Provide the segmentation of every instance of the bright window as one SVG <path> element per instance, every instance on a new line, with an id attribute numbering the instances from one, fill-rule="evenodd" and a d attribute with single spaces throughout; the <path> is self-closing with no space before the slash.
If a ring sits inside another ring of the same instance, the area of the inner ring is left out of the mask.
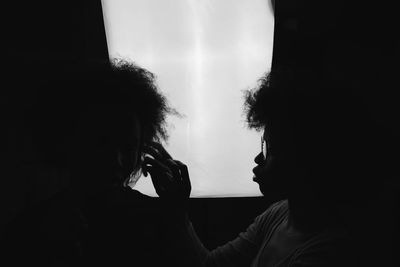
<path id="1" fill-rule="evenodd" d="M 163 90 L 173 107 L 186 116 L 182 118 L 170 117 L 170 138 L 166 147 L 173 156 L 188 165 L 192 184 L 192 197 L 256 196 L 260 195 L 258 187 L 252 180 L 253 159 L 260 149 L 260 133 L 248 130 L 244 122 L 243 109 L 243 90 L 255 86 L 259 78 L 270 69 L 272 53 L 274 19 L 268 0 L 102 0 L 103 10 L 109 53 L 111 57 L 120 56 L 130 58 L 141 66 L 156 74 L 159 87 Z M 154 196 L 155 192 L 149 178 L 141 177 L 135 188 L 146 194 Z"/>

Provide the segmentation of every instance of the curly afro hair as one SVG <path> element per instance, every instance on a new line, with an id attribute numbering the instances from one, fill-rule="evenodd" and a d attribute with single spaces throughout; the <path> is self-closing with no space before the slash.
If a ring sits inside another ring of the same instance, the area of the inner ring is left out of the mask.
<path id="1" fill-rule="evenodd" d="M 288 118 L 290 109 L 294 108 L 291 102 L 294 96 L 294 91 L 289 82 L 290 74 L 288 71 L 286 79 L 280 79 L 281 72 L 277 72 L 273 73 L 271 72 L 266 74 L 258 80 L 258 87 L 244 91 L 244 112 L 246 119 L 247 126 L 251 129 L 255 129 L 258 131 L 263 130 L 271 120 L 276 121 L 282 121 L 285 115 L 287 120 Z"/>
<path id="2" fill-rule="evenodd" d="M 121 59 L 113 59 L 112 68 L 116 83 L 119 88 L 126 91 L 128 104 L 139 119 L 141 123 L 144 133 L 144 142 L 167 140 L 168 138 L 166 119 L 167 114 L 179 115 L 177 111 L 170 107 L 165 96 L 158 90 L 155 80 L 155 75 L 148 71 L 135 65 L 134 63 Z"/>
<path id="3" fill-rule="evenodd" d="M 116 125 L 127 124 L 135 115 L 141 124 L 142 134 L 142 143 L 153 141 L 159 141 L 168 139 L 166 118 L 168 114 L 179 114 L 170 107 L 165 96 L 161 93 L 156 84 L 154 74 L 130 61 L 119 58 L 111 61 L 80 64 L 61 64 L 55 68 L 45 69 L 43 77 L 38 77 L 35 82 L 32 103 L 26 112 L 25 121 L 28 137 L 31 141 L 35 157 L 34 161 L 55 166 L 64 166 L 69 159 L 65 153 L 66 147 L 73 145 L 77 146 L 76 136 L 81 134 L 77 132 L 81 118 L 87 111 L 97 112 L 103 125 L 102 129 L 108 133 L 98 133 L 98 135 L 111 135 L 116 134 Z M 78 144 L 84 146 L 88 144 Z"/>

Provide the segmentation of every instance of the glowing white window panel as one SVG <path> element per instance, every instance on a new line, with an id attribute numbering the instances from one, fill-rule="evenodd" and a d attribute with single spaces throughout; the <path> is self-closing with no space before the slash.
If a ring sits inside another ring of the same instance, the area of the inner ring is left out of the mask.
<path id="1" fill-rule="evenodd" d="M 109 53 L 111 57 L 126 57 L 152 72 L 157 76 L 158 85 L 168 98 L 173 107 L 186 116 L 183 118 L 169 117 L 170 129 L 170 139 L 165 146 L 173 156 L 188 165 L 192 184 L 192 197 L 260 196 L 258 185 L 252 181 L 253 160 L 260 150 L 260 133 L 248 130 L 245 125 L 243 113 L 243 90 L 255 86 L 259 78 L 270 69 L 272 54 L 274 18 L 268 0 L 102 0 L 103 10 Z M 149 178 L 142 177 L 134 188 L 153 197 L 156 194 Z"/>

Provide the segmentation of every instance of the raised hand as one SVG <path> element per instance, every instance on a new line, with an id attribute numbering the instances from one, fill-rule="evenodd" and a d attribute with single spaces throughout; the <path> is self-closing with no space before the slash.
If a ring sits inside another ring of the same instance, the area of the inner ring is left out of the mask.
<path id="1" fill-rule="evenodd" d="M 151 177 L 155 190 L 159 197 L 164 199 L 173 201 L 177 205 L 186 206 L 188 200 L 191 192 L 191 185 L 187 166 L 178 160 L 174 160 L 161 144 L 154 142 L 145 145 L 144 151 L 147 155 L 145 156 L 142 169 L 145 176 L 149 173 Z"/>

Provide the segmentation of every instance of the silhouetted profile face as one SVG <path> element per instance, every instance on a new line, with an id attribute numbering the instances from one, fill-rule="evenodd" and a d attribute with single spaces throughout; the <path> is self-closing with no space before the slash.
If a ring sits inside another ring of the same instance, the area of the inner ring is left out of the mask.
<path id="1" fill-rule="evenodd" d="M 117 184 L 122 185 L 132 172 L 136 171 L 140 166 L 142 143 L 141 134 L 142 130 L 140 121 L 136 116 L 127 113 L 122 110 L 111 110 L 107 108 L 97 108 L 88 112 L 82 117 L 80 126 L 78 129 L 76 139 L 80 140 L 76 148 L 76 158 L 72 160 L 75 162 L 74 175 L 86 175 L 85 179 L 75 179 L 75 186 L 86 188 L 85 190 L 96 192 L 106 189 L 113 184 Z"/>
<path id="2" fill-rule="evenodd" d="M 293 169 L 293 165 L 289 161 L 291 151 L 287 149 L 291 148 L 283 144 L 280 135 L 272 132 L 266 127 L 263 133 L 260 144 L 260 153 L 255 157 L 254 162 L 258 165 L 253 170 L 254 175 L 253 180 L 260 185 L 259 186 L 261 193 L 271 201 L 277 201 L 286 198 L 289 192 L 290 180 L 290 176 L 289 172 Z"/>
<path id="3" fill-rule="evenodd" d="M 128 179 L 133 172 L 137 171 L 141 164 L 142 159 L 141 158 L 143 144 L 141 136 L 141 126 L 140 122 L 136 116 L 133 116 L 132 119 L 127 121 L 126 130 L 127 131 L 121 132 L 120 138 L 121 136 L 120 142 L 117 147 L 117 160 L 119 168 L 118 177 L 118 181 L 124 181 Z"/>

